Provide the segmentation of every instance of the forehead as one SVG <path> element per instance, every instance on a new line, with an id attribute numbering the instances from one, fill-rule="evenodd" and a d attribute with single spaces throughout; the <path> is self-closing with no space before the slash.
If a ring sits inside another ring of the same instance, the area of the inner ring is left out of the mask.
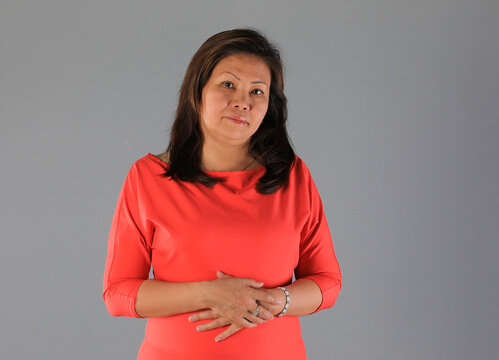
<path id="1" fill-rule="evenodd" d="M 219 61 L 213 70 L 213 74 L 217 75 L 227 71 L 232 72 L 239 77 L 245 77 L 270 82 L 270 70 L 269 68 L 263 59 L 255 55 L 249 54 L 234 54 L 226 57 Z"/>

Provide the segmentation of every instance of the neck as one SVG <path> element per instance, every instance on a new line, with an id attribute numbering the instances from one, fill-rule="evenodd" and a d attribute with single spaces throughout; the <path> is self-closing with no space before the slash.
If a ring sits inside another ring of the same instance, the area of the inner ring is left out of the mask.
<path id="1" fill-rule="evenodd" d="M 249 155 L 246 147 L 242 148 L 215 146 L 203 146 L 202 161 L 201 167 L 204 171 L 236 171 L 253 168 L 251 167 L 255 165 L 256 160 L 250 155 Z"/>

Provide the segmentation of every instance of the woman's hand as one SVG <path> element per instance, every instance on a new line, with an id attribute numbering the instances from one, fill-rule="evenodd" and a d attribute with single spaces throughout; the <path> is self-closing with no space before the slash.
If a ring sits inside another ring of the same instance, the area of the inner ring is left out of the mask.
<path id="1" fill-rule="evenodd" d="M 217 319 L 215 320 L 198 326 L 195 328 L 199 331 L 204 331 L 211 330 L 225 326 L 230 325 L 226 330 L 220 333 L 215 337 L 215 341 L 220 341 L 225 339 L 232 335 L 238 331 L 244 328 L 244 327 L 231 323 L 228 319 L 217 314 L 210 310 L 205 310 L 192 315 L 189 317 L 189 321 L 193 322 L 205 319 Z M 260 319 L 261 322 L 264 322 L 265 320 Z M 252 324 L 255 326 L 257 324 Z"/>
<path id="2" fill-rule="evenodd" d="M 285 292 L 281 289 L 277 287 L 276 288 L 268 289 L 267 290 L 274 298 L 279 299 L 282 301 L 278 304 L 273 303 L 264 301 L 258 301 L 259 304 L 270 312 L 274 316 L 275 316 L 282 312 L 283 309 L 286 302 L 286 296 Z"/>
<path id="3" fill-rule="evenodd" d="M 225 326 L 230 325 L 228 329 L 221 333 L 216 337 L 216 341 L 222 340 L 235 333 L 245 327 L 254 327 L 257 323 L 261 323 L 273 319 L 273 314 L 279 313 L 282 308 L 285 301 L 282 297 L 285 294 L 279 289 L 256 289 L 264 285 L 263 283 L 248 279 L 232 277 L 232 276 L 217 271 L 218 279 L 213 282 L 219 282 L 219 288 L 220 292 L 215 292 L 216 297 L 211 300 L 213 304 L 209 310 L 204 310 L 194 314 L 189 317 L 190 322 L 208 319 L 215 319 L 214 321 L 197 326 L 198 331 L 203 331 L 210 330 Z M 223 295 L 227 286 L 232 288 L 237 293 L 227 294 Z M 260 304 L 260 310 L 257 316 L 252 313 L 256 308 Z M 229 315 L 223 315 L 218 309 L 225 311 Z M 254 303 L 248 310 L 248 305 L 244 306 L 244 304 Z M 223 303 L 217 306 L 217 299 Z M 227 300 L 231 300 L 227 305 Z M 236 321 L 232 320 L 235 316 Z M 223 283 L 219 280 L 225 280 Z M 279 291 L 283 293 L 279 295 Z M 243 309 L 247 309 L 245 313 Z"/>

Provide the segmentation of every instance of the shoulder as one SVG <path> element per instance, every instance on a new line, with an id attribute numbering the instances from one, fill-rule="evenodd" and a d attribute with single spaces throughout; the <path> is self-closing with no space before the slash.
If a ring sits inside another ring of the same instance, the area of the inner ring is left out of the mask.
<path id="1" fill-rule="evenodd" d="M 137 159 L 131 163 L 127 176 L 135 180 L 143 180 L 151 178 L 157 178 L 153 175 L 157 175 L 164 172 L 166 163 L 161 159 L 166 159 L 160 155 L 155 155 L 151 153 L 147 153 L 147 154 Z"/>
<path id="2" fill-rule="evenodd" d="M 304 175 L 308 176 L 310 175 L 310 171 L 308 167 L 305 162 L 299 155 L 295 154 L 295 159 L 292 168 L 292 172 L 294 172 L 303 176 Z"/>
<path id="3" fill-rule="evenodd" d="M 168 152 L 164 152 L 160 154 L 156 155 L 152 155 L 154 156 L 163 162 L 168 163 L 169 163 L 169 150 Z"/>
<path id="4" fill-rule="evenodd" d="M 314 178 L 310 169 L 307 165 L 305 161 L 299 156 L 295 154 L 295 161 L 292 169 L 290 175 L 299 191 L 308 192 L 316 192 L 316 186 Z"/>

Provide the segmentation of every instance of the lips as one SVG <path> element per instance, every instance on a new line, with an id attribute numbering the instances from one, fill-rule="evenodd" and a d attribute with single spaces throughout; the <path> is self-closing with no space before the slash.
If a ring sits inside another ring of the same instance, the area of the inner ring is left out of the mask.
<path id="1" fill-rule="evenodd" d="M 248 123 L 244 117 L 238 116 L 226 116 L 226 118 L 237 121 L 238 122 L 242 122 L 246 124 Z"/>

